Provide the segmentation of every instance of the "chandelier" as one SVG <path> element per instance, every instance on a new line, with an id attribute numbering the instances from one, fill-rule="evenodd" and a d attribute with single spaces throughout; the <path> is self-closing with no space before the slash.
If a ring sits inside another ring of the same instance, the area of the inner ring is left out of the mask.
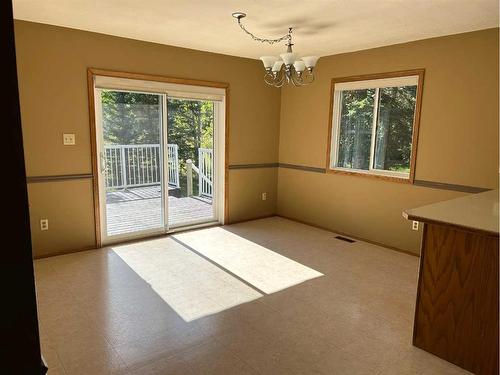
<path id="1" fill-rule="evenodd" d="M 280 58 L 273 56 L 263 56 L 259 58 L 264 63 L 265 71 L 264 80 L 266 84 L 276 87 L 281 87 L 285 84 L 292 84 L 295 86 L 302 86 L 310 84 L 314 81 L 314 75 L 313 71 L 319 57 L 315 56 L 309 56 L 298 58 L 297 54 L 292 51 L 292 28 L 290 27 L 287 34 L 277 39 L 267 39 L 257 37 L 245 28 L 241 21 L 246 15 L 245 13 L 237 12 L 231 15 L 236 18 L 239 26 L 245 33 L 251 36 L 253 40 L 263 43 L 273 44 L 286 41 L 287 49 L 285 53 L 280 54 Z"/>

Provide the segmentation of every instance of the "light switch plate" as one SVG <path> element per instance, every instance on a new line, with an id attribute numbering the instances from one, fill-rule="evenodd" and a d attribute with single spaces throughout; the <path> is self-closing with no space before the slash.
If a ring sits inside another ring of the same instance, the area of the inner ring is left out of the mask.
<path id="1" fill-rule="evenodd" d="M 75 145 L 76 143 L 76 141 L 75 134 L 72 134 L 67 133 L 63 134 L 63 145 Z"/>

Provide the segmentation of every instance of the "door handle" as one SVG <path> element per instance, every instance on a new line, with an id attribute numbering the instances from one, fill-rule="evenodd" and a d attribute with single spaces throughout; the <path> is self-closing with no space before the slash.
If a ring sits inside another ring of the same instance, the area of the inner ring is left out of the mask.
<path id="1" fill-rule="evenodd" d="M 102 173 L 106 173 L 107 171 L 106 163 L 106 159 L 104 153 L 102 152 L 100 152 L 100 163 L 101 171 Z"/>

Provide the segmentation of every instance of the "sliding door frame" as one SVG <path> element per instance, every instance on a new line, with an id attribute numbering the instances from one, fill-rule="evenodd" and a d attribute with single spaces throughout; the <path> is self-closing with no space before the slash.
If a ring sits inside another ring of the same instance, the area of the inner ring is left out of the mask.
<path id="1" fill-rule="evenodd" d="M 146 74 L 116 71 L 93 68 L 87 68 L 87 77 L 90 133 L 92 172 L 95 231 L 95 242 L 96 248 L 102 247 L 102 239 L 101 206 L 99 190 L 99 173 L 96 116 L 96 112 L 97 98 L 95 97 L 94 82 L 96 76 L 100 76 L 148 81 L 152 81 L 176 84 L 207 87 L 224 89 L 225 93 L 224 133 L 224 170 L 223 174 L 224 178 L 223 184 L 219 184 L 218 189 L 223 189 L 223 194 L 219 194 L 219 204 L 223 204 L 223 211 L 220 218 L 222 224 L 227 223 L 228 217 L 228 179 L 229 175 L 228 171 L 229 139 L 229 84 L 227 83 L 188 79 Z"/>
<path id="2" fill-rule="evenodd" d="M 165 185 L 165 176 L 168 176 L 168 161 L 165 157 L 165 152 L 168 143 L 166 130 L 166 122 L 163 121 L 167 119 L 167 95 L 163 93 L 148 92 L 144 91 L 115 89 L 106 89 L 94 87 L 96 118 L 95 117 L 96 135 L 96 145 L 97 165 L 101 164 L 100 171 L 98 169 L 98 182 L 100 210 L 99 214 L 101 245 L 106 245 L 114 243 L 118 243 L 151 236 L 155 236 L 165 234 L 168 230 L 168 181 Z M 102 197 L 106 197 L 106 178 L 105 173 L 102 169 L 102 158 L 105 151 L 104 146 L 104 131 L 102 119 L 102 101 L 99 94 L 103 91 L 117 91 L 121 92 L 154 95 L 161 98 L 160 113 L 159 134 L 160 140 L 159 157 L 161 166 L 160 170 L 161 202 L 161 226 L 144 230 L 123 233 L 110 236 L 107 235 L 107 220 L 106 199 Z"/>

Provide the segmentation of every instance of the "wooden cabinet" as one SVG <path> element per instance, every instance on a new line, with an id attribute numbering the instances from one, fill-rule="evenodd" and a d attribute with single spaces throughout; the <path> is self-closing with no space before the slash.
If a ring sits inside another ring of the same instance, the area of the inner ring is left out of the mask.
<path id="1" fill-rule="evenodd" d="M 499 262 L 498 251 L 499 241 L 497 237 L 460 230 L 445 225 L 425 224 L 422 248 L 415 317 L 413 344 L 476 374 L 498 374 L 498 319 L 499 315 L 498 306 L 498 268 Z"/>
<path id="2" fill-rule="evenodd" d="M 498 190 L 405 211 L 403 215 L 408 219 L 424 222 L 413 338 L 413 344 L 418 347 L 476 374 L 495 375 L 499 373 L 499 248 L 498 222 Z"/>

